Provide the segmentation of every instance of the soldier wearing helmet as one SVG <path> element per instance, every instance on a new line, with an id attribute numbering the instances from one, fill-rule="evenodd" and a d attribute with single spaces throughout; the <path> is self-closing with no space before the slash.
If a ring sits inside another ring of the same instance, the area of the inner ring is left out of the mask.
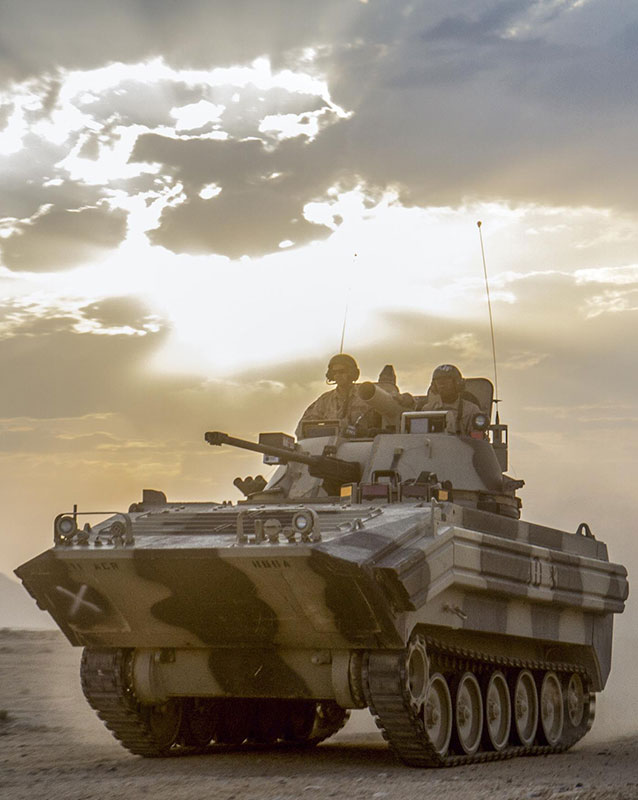
<path id="1" fill-rule="evenodd" d="M 336 384 L 336 388 L 324 393 L 307 408 L 300 420 L 295 433 L 299 439 L 302 428 L 302 423 L 309 420 L 338 420 L 343 432 L 354 431 L 358 422 L 368 413 L 369 408 L 365 401 L 360 399 L 356 387 L 360 372 L 357 362 L 351 355 L 341 353 L 332 357 L 329 362 L 326 374 L 326 380 L 328 384 Z"/>
<path id="2" fill-rule="evenodd" d="M 480 414 L 481 410 L 475 397 L 464 389 L 465 383 L 460 370 L 454 365 L 444 364 L 437 367 L 433 373 L 430 387 L 428 393 L 419 410 L 445 410 L 453 413 L 451 431 L 461 435 L 470 435 L 473 430 L 473 421 L 476 414 Z"/>

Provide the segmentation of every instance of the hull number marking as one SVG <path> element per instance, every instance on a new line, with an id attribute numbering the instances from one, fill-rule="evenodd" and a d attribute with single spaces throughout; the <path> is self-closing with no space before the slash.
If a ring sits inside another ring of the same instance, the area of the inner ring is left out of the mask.
<path id="1" fill-rule="evenodd" d="M 273 569 L 290 568 L 290 562 L 284 559 L 256 559 L 252 561 L 252 566 L 257 569 Z"/>

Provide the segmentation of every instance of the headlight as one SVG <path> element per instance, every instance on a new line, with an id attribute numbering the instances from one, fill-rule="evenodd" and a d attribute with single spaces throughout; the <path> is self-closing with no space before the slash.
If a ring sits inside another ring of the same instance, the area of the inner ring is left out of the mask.
<path id="1" fill-rule="evenodd" d="M 108 532 L 111 537 L 115 538 L 119 538 L 123 539 L 127 533 L 127 529 L 125 523 L 119 520 L 117 520 L 112 523 Z"/>
<path id="2" fill-rule="evenodd" d="M 292 526 L 293 530 L 300 534 L 301 541 L 306 542 L 316 542 L 321 541 L 321 535 L 316 512 L 310 509 L 303 509 L 295 514 L 292 519 Z"/>
<path id="3" fill-rule="evenodd" d="M 474 416 L 472 424 L 474 429 L 480 431 L 484 431 L 488 429 L 490 422 L 489 418 L 486 414 L 480 413 Z"/>
<path id="4" fill-rule="evenodd" d="M 314 520 L 312 513 L 308 510 L 297 512 L 292 520 L 293 529 L 302 534 L 308 534 L 312 529 Z"/>
<path id="5" fill-rule="evenodd" d="M 62 515 L 57 517 L 54 523 L 54 530 L 56 537 L 64 541 L 68 541 L 76 534 L 78 529 L 76 521 L 74 517 L 66 515 Z"/>

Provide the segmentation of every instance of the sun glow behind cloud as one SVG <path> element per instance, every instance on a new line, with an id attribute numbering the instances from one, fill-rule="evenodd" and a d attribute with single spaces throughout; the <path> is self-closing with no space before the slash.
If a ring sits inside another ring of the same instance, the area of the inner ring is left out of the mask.
<path id="1" fill-rule="evenodd" d="M 303 68 L 272 71 L 268 58 L 259 58 L 247 65 L 205 70 L 173 69 L 161 59 L 135 64 L 118 63 L 91 70 L 63 71 L 7 89 L 0 97 L 0 105 L 9 109 L 4 130 L 0 132 L 0 153 L 15 155 L 47 148 L 58 157 L 49 161 L 48 173 L 41 178 L 43 188 L 64 190 L 66 203 L 72 204 L 71 193 L 81 194 L 82 187 L 91 187 L 98 199 L 77 208 L 67 205 L 68 212 L 99 208 L 124 211 L 129 236 L 158 229 L 164 212 L 197 197 L 211 202 L 225 187 L 215 182 L 205 181 L 198 187 L 187 187 L 157 160 L 135 160 L 134 151 L 141 138 L 152 136 L 174 142 L 260 142 L 265 151 L 274 152 L 282 141 L 300 137 L 312 142 L 320 130 L 350 115 L 332 101 L 325 80 L 306 71 L 312 65 L 313 53 L 303 51 Z M 20 236 L 26 228 L 55 207 L 44 202 L 30 217 L 5 216 L 0 222 L 2 237 Z M 297 113 L 279 113 L 278 104 L 295 103 L 308 109 Z M 282 172 L 271 172 L 260 177 L 262 181 L 275 180 Z M 197 100 L 175 104 L 176 95 Z M 295 243 L 290 237 L 282 236 L 280 241 Z"/>
<path id="2" fill-rule="evenodd" d="M 211 378 L 229 375 L 258 364 L 263 365 L 328 353 L 337 349 L 347 306 L 346 347 L 355 351 L 390 336 L 386 314 L 392 311 L 486 323 L 486 308 L 476 220 L 490 218 L 484 228 L 497 326 L 531 281 L 559 276 L 591 292 L 582 309 L 583 318 L 616 310 L 620 301 L 608 295 L 615 285 L 630 298 L 638 280 L 635 266 L 581 268 L 583 263 L 596 264 L 609 244 L 590 244 L 591 255 L 584 261 L 582 249 L 573 250 L 571 244 L 585 234 L 595 243 L 596 226 L 609 232 L 609 220 L 604 212 L 596 219 L 590 209 L 563 209 L 561 226 L 551 225 L 557 209 L 470 205 L 459 209 L 447 208 L 418 209 L 403 207 L 390 192 L 372 205 L 362 188 L 348 192 L 335 191 L 328 201 L 307 205 L 308 217 L 326 222 L 340 218 L 331 238 L 294 251 L 282 251 L 261 258 L 232 260 L 224 257 L 178 255 L 149 243 L 144 230 L 154 224 L 153 205 L 128 197 L 130 216 L 140 215 L 138 227 L 130 229 L 126 241 L 101 264 L 89 264 L 72 272 L 45 276 L 25 274 L 13 281 L 36 314 L 54 310 L 74 314 L 81 305 L 103 298 L 125 296 L 138 298 L 169 328 L 168 338 L 147 367 L 166 373 L 189 373 Z M 459 333 L 454 348 L 466 361 L 476 353 L 476 344 L 469 334 Z M 128 332 L 115 326 L 104 329 L 79 321 L 77 329 L 112 334 Z M 528 353 L 523 362 L 528 366 L 546 355 Z M 541 227 L 547 228 L 542 244 L 535 233 Z"/>
<path id="3" fill-rule="evenodd" d="M 83 303 L 124 296 L 137 297 L 168 327 L 168 337 L 148 367 L 166 372 L 188 372 L 215 377 L 252 366 L 329 352 L 337 347 L 346 312 L 347 348 L 356 349 L 388 335 L 388 314 L 397 312 L 484 322 L 485 302 L 476 221 L 483 218 L 494 303 L 504 311 L 518 303 L 519 289 L 536 276 L 562 276 L 589 289 L 582 302 L 582 318 L 636 308 L 636 279 L 624 256 L 636 241 L 632 223 L 606 210 L 467 201 L 456 207 L 405 206 L 395 191 L 359 182 L 359 186 L 336 184 L 302 205 L 302 219 L 330 232 L 328 237 L 301 245 L 283 234 L 269 255 L 235 257 L 177 253 L 153 242 L 152 234 L 161 229 L 166 213 L 200 200 L 213 211 L 229 192 L 224 179 L 189 184 L 159 160 L 134 160 L 135 147 L 142 137 L 152 135 L 166 142 L 259 141 L 272 153 L 290 139 L 301 138 L 310 146 L 325 128 L 353 116 L 332 101 L 327 81 L 315 69 L 316 50 L 305 49 L 296 69 L 273 70 L 267 57 L 247 64 L 206 70 L 175 69 L 161 59 L 133 64 L 116 63 L 90 70 L 60 70 L 58 75 L 16 86 L 1 97 L 12 109 L 1 137 L 6 152 L 16 152 L 37 139 L 67 151 L 53 163 L 44 185 L 51 188 L 96 187 L 101 196 L 71 212 L 91 208 L 125 213 L 125 238 L 118 246 L 91 256 L 74 269 L 45 276 L 25 271 L 7 284 L 18 297 L 31 298 L 31 314 L 46 313 L 43 304 L 74 315 Z M 43 204 L 30 217 L 2 219 L 2 237 L 20 234 L 51 212 L 53 204 Z M 153 327 L 102 326 L 79 317 L 76 330 L 111 335 L 122 333 L 142 335 Z M 275 90 L 302 103 L 305 110 L 281 111 L 268 97 Z M 276 183 L 286 177 L 279 169 L 247 177 L 247 182 Z M 53 103 L 45 105 L 44 98 L 54 78 L 60 84 Z M 467 354 L 472 343 L 461 331 L 457 349 Z M 140 102 L 148 103 L 145 117 L 139 114 Z M 523 363 L 545 357 L 528 353 Z"/>

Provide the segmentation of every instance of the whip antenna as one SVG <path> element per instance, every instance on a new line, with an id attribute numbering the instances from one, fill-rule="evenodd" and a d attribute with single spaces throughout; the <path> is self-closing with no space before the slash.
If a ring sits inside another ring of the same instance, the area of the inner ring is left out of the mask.
<path id="1" fill-rule="evenodd" d="M 479 234 L 485 283 L 489 316 L 494 373 L 494 378 L 495 396 L 493 401 L 496 407 L 496 423 L 499 423 L 498 403 L 500 402 L 498 389 L 497 370 L 497 366 L 493 320 L 490 295 L 488 278 L 481 226 L 483 222 L 479 221 L 477 223 Z"/>
<path id="2" fill-rule="evenodd" d="M 349 299 L 351 287 L 351 281 L 346 295 L 346 300 L 341 337 L 339 353 L 343 353 L 344 342 L 345 336 L 346 326 L 348 311 Z M 357 253 L 353 253 L 353 264 L 357 257 Z"/>
<path id="3" fill-rule="evenodd" d="M 344 340 L 345 336 L 346 324 L 348 309 L 348 300 L 346 300 L 342 330 L 340 345 L 339 354 L 343 353 Z"/>

